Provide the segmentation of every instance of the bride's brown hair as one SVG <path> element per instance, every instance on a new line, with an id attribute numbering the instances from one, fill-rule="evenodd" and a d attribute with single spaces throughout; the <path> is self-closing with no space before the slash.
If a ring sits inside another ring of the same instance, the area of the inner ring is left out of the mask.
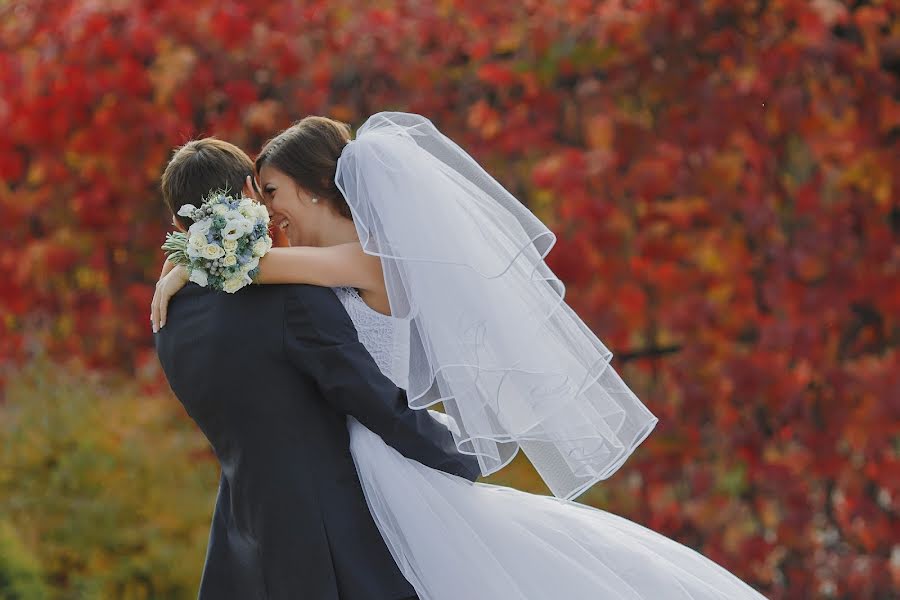
<path id="1" fill-rule="evenodd" d="M 256 159 L 255 164 L 257 175 L 265 165 L 278 169 L 315 197 L 325 200 L 337 213 L 346 218 L 351 219 L 351 211 L 344 198 L 334 181 L 338 159 L 344 147 L 351 138 L 351 128 L 345 123 L 321 116 L 307 116 L 266 142 Z"/>

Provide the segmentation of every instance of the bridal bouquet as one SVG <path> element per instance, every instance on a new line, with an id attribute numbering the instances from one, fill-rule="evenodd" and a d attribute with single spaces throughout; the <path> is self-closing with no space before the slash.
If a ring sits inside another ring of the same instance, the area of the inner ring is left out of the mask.
<path id="1" fill-rule="evenodd" d="M 183 206 L 178 212 L 179 216 L 190 218 L 193 222 L 187 233 L 181 232 L 168 233 L 162 248 L 173 263 L 188 268 L 189 280 L 201 286 L 232 293 L 253 282 L 258 272 L 259 259 L 272 248 L 272 241 L 268 231 L 269 215 L 265 207 L 248 198 L 236 198 L 219 191 L 210 194 L 199 207 L 189 204 Z"/>

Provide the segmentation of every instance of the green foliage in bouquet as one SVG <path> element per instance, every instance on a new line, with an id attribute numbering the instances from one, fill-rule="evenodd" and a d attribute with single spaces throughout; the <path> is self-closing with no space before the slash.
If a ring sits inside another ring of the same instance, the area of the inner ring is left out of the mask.
<path id="1" fill-rule="evenodd" d="M 166 235 L 166 240 L 161 247 L 166 254 L 169 261 L 176 265 L 185 266 L 190 266 L 190 260 L 187 254 L 188 235 L 183 232 L 168 232 Z"/>

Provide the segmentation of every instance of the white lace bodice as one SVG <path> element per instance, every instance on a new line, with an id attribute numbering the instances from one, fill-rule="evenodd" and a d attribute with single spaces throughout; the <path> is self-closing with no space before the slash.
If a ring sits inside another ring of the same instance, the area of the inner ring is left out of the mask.
<path id="1" fill-rule="evenodd" d="M 405 375 L 406 356 L 404 350 L 408 345 L 404 346 L 402 333 L 405 323 L 400 320 L 378 312 L 368 306 L 353 287 L 337 287 L 333 289 L 344 306 L 356 328 L 360 341 L 372 356 L 382 372 L 400 387 L 405 388 Z"/>

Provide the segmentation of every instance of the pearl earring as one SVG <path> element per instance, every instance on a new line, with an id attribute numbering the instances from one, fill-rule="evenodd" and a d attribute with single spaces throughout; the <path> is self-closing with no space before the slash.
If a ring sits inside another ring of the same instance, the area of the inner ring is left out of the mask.
<path id="1" fill-rule="evenodd" d="M 311 197 L 311 201 L 314 203 L 317 203 L 318 201 L 318 199 L 314 197 L 312 199 Z"/>

